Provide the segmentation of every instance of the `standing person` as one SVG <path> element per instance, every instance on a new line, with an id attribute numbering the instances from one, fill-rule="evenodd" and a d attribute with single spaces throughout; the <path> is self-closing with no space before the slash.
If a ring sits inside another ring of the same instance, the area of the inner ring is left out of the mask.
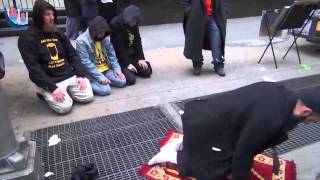
<path id="1" fill-rule="evenodd" d="M 187 59 L 191 59 L 193 64 L 193 71 L 194 75 L 200 75 L 202 72 L 203 59 L 202 50 L 203 49 L 211 50 L 212 54 L 212 63 L 214 67 L 215 72 L 220 76 L 225 76 L 224 65 L 225 57 L 224 59 L 225 49 L 226 25 L 226 16 L 224 7 L 223 0 L 182 0 L 181 4 L 187 4 L 184 20 L 183 25 L 184 23 L 185 39 L 184 55 Z"/>
<path id="2" fill-rule="evenodd" d="M 81 19 L 80 20 L 81 15 L 81 11 L 80 4 L 79 0 L 64 0 L 65 8 L 67 17 L 66 20 L 66 35 L 69 39 L 74 40 L 78 37 L 78 32 L 80 27 Z"/>
<path id="3" fill-rule="evenodd" d="M 56 24 L 57 20 L 57 12 L 55 8 L 47 2 L 42 0 L 37 0 L 34 5 L 33 10 L 33 24 L 18 38 L 18 47 L 25 64 L 29 72 L 29 76 L 31 80 L 38 88 L 38 96 L 45 100 L 51 109 L 60 114 L 64 114 L 70 112 L 73 102 L 73 100 L 78 102 L 85 103 L 91 102 L 94 98 L 90 83 L 88 79 L 84 78 L 86 70 L 81 63 L 80 59 L 76 52 L 65 35 L 57 30 Z"/>
<path id="4" fill-rule="evenodd" d="M 116 87 L 124 87 L 126 83 L 125 75 L 121 72 L 121 68 L 119 64 L 112 45 L 109 38 L 110 30 L 108 25 L 103 17 L 97 16 L 91 21 L 89 26 L 87 30 L 77 38 L 77 51 L 81 59 L 83 65 L 86 67 L 90 74 L 90 80 L 92 88 L 94 93 L 100 95 L 110 95 L 111 91 L 110 85 Z"/>
<path id="5" fill-rule="evenodd" d="M 116 0 L 97 0 L 99 13 L 100 16 L 104 17 L 108 24 L 110 24 L 111 20 L 118 14 L 118 1 Z"/>
<path id="6" fill-rule="evenodd" d="M 260 82 L 218 95 L 208 99 L 193 101 L 186 104 L 184 113 L 182 117 L 183 130 L 184 136 L 180 139 L 161 148 L 160 153 L 150 160 L 148 164 L 152 165 L 157 163 L 168 162 L 174 163 L 178 165 L 180 175 L 192 177 L 203 180 L 217 180 L 224 179 L 228 176 L 235 180 L 247 180 L 253 163 L 254 156 L 269 148 L 280 144 L 288 139 L 288 132 L 300 123 L 320 122 L 320 99 L 317 92 L 306 90 L 301 93 L 295 93 L 279 84 L 268 82 Z M 279 162 L 275 152 L 273 161 L 274 167 L 274 173 L 277 174 Z"/>
<path id="7" fill-rule="evenodd" d="M 142 21 L 142 14 L 139 8 L 135 5 L 131 5 L 126 7 L 122 13 L 117 16 L 113 18 L 110 24 L 111 30 L 111 41 L 113 44 L 123 72 L 126 78 L 127 85 L 131 85 L 135 84 L 136 78 L 135 76 L 137 75 L 141 77 L 148 78 L 152 75 L 152 69 L 150 63 L 146 61 L 144 56 L 138 24 Z"/>
<path id="8" fill-rule="evenodd" d="M 82 16 L 84 19 L 88 28 L 89 25 L 89 22 L 94 18 L 99 15 L 97 4 L 97 0 L 80 0 L 80 4 Z"/>

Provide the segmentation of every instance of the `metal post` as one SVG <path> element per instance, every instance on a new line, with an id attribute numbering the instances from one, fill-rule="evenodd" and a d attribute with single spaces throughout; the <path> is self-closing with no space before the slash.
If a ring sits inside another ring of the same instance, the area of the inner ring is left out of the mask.
<path id="1" fill-rule="evenodd" d="M 16 151 L 18 147 L 17 143 L 13 130 L 11 123 L 9 119 L 5 104 L 5 100 L 0 88 L 0 141 L 1 145 L 0 152 L 0 159 L 3 159 L 8 157 L 8 156 Z"/>

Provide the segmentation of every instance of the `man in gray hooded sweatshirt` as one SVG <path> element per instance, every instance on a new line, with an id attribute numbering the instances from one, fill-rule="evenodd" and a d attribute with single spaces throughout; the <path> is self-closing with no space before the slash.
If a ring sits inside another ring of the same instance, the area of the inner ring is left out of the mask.
<path id="1" fill-rule="evenodd" d="M 151 66 L 149 62 L 145 60 L 139 30 L 138 24 L 142 19 L 142 15 L 140 9 L 134 5 L 130 5 L 124 9 L 123 13 L 120 14 L 112 19 L 110 23 L 111 31 L 111 41 L 114 47 L 121 66 L 123 72 L 126 78 L 127 85 L 131 85 L 135 83 L 136 79 L 136 75 L 141 77 L 148 78 L 151 76 L 152 72 Z"/>

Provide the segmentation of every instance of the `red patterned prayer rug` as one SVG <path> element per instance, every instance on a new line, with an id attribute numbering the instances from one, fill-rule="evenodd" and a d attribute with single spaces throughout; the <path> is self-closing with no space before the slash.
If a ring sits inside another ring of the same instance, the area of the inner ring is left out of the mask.
<path id="1" fill-rule="evenodd" d="M 250 180 L 296 180 L 296 167 L 294 162 L 286 160 L 279 158 L 280 166 L 279 175 L 277 176 L 272 173 L 272 168 L 273 160 L 270 156 L 262 154 L 257 154 L 259 155 L 255 156 L 253 166 L 251 170 Z M 139 175 L 143 176 L 150 180 L 196 180 L 195 178 L 189 177 L 184 177 L 180 176 L 176 165 L 169 163 L 163 163 L 152 166 L 146 165 L 148 164 L 143 164 L 139 171 Z M 174 139 L 183 136 L 183 134 L 179 133 L 169 130 L 168 134 L 160 143 L 160 147 L 161 147 L 170 142 Z"/>

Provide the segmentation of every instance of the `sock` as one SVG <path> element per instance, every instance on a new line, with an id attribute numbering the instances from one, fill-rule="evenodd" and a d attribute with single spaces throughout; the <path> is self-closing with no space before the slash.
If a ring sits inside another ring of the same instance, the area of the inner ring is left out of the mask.
<path id="1" fill-rule="evenodd" d="M 183 138 L 178 138 L 167 144 L 161 148 L 159 153 L 152 158 L 148 163 L 148 165 L 152 165 L 160 163 L 169 162 L 175 164 L 177 164 L 177 151 L 178 151 L 182 150 L 182 146 Z"/>
<path id="2" fill-rule="evenodd" d="M 148 165 L 152 165 L 161 163 L 170 162 L 170 163 L 177 164 L 177 151 L 172 150 L 174 149 L 169 150 L 171 149 L 166 149 L 161 151 L 151 159 L 148 163 Z"/>

